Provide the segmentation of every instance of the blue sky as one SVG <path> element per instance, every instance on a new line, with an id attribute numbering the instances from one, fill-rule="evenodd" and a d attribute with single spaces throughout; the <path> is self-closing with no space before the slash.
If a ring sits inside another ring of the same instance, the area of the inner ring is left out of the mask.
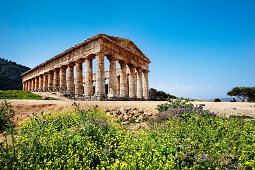
<path id="1" fill-rule="evenodd" d="M 149 86 L 179 96 L 203 99 L 207 98 L 226 97 L 227 91 L 236 86 L 255 86 L 255 0 L 193 0 L 165 1 L 135 0 L 123 1 L 119 0 L 97 1 L 82 1 L 74 0 L 70 1 L 26 0 L 0 1 L 0 57 L 11 60 L 29 67 L 33 67 L 80 42 L 99 33 L 103 33 L 130 39 L 144 52 L 151 61 L 149 77 Z"/>

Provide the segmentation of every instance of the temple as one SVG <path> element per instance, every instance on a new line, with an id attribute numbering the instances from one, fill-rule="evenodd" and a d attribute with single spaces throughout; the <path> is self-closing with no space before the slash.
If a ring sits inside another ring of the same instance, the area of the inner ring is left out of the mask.
<path id="1" fill-rule="evenodd" d="M 149 63 L 151 62 L 133 42 L 127 39 L 111 36 L 104 34 L 98 34 L 74 46 L 26 72 L 22 74 L 23 80 L 23 90 L 30 91 L 59 91 L 70 94 L 73 98 L 83 100 L 149 100 L 148 89 L 148 83 Z M 108 71 L 105 71 L 105 59 L 108 59 L 110 64 Z M 96 59 L 96 72 L 93 74 L 93 60 Z M 105 89 L 105 80 L 108 79 L 108 89 Z M 116 69 L 116 62 L 119 62 L 120 68 Z M 83 70 L 85 66 L 85 75 L 83 75 Z M 95 87 L 92 85 L 94 81 Z"/>

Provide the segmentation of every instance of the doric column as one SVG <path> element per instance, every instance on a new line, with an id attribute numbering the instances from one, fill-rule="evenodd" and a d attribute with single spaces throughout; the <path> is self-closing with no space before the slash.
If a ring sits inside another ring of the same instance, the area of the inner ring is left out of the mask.
<path id="1" fill-rule="evenodd" d="M 49 73 L 48 80 L 48 87 L 49 91 L 53 91 L 53 83 L 54 75 L 54 71 L 50 71 Z"/>
<path id="2" fill-rule="evenodd" d="M 33 90 L 38 91 L 39 85 L 39 77 L 37 77 L 39 76 L 35 77 L 35 89 Z"/>
<path id="3" fill-rule="evenodd" d="M 137 97 L 137 77 L 138 75 L 136 69 L 135 72 L 135 76 L 134 74 L 135 80 L 135 93 L 136 95 L 135 96 Z"/>
<path id="4" fill-rule="evenodd" d="M 143 90 L 142 87 L 143 89 L 142 84 L 142 69 L 141 68 L 137 68 L 138 75 L 137 78 L 137 98 L 142 98 L 143 96 Z"/>
<path id="5" fill-rule="evenodd" d="M 30 80 L 27 80 L 27 90 L 30 91 L 31 89 L 30 84 Z"/>
<path id="6" fill-rule="evenodd" d="M 135 75 L 136 77 L 135 71 L 135 67 L 133 66 L 129 66 L 130 71 L 129 82 L 129 97 L 131 98 L 135 98 L 136 96 L 135 80 Z"/>
<path id="7" fill-rule="evenodd" d="M 110 63 L 109 74 L 108 90 L 108 97 L 116 97 L 118 96 L 117 91 L 117 83 L 116 68 L 116 60 L 113 58 L 109 57 L 108 59 Z"/>
<path id="8" fill-rule="evenodd" d="M 48 91 L 48 73 L 45 73 L 43 76 L 43 90 Z"/>
<path id="9" fill-rule="evenodd" d="M 74 95 L 74 71 L 73 70 L 74 64 L 72 63 L 68 65 L 68 69 L 67 84 L 67 91 L 73 95 Z"/>
<path id="10" fill-rule="evenodd" d="M 83 72 L 82 65 L 83 61 L 79 60 L 80 61 L 76 61 L 76 71 L 75 86 L 75 97 L 79 97 L 83 96 L 83 83 L 82 85 L 83 80 L 82 82 L 83 76 Z"/>
<path id="11" fill-rule="evenodd" d="M 59 68 L 55 68 L 57 69 L 54 69 L 54 75 L 53 86 L 54 88 L 52 89 L 56 90 L 57 90 L 57 89 L 59 86 L 59 78 L 60 80 L 59 75 Z"/>
<path id="12" fill-rule="evenodd" d="M 144 70 L 143 73 L 143 95 L 144 99 L 147 99 L 145 100 L 149 99 L 149 98 L 148 89 L 149 91 L 148 86 L 148 72 L 150 71 Z"/>
<path id="13" fill-rule="evenodd" d="M 117 76 L 117 93 L 119 97 L 120 95 L 120 76 Z"/>
<path id="14" fill-rule="evenodd" d="M 31 85 L 31 91 L 34 91 L 35 87 L 35 79 L 33 77 L 31 81 L 32 82 Z"/>
<path id="15" fill-rule="evenodd" d="M 25 91 L 25 82 L 23 80 L 22 85 L 22 90 Z"/>
<path id="16" fill-rule="evenodd" d="M 40 75 L 39 78 L 39 90 L 41 91 L 43 88 L 43 75 Z"/>
<path id="17" fill-rule="evenodd" d="M 127 82 L 126 69 L 126 63 L 121 61 L 119 61 L 120 67 L 120 97 L 127 97 L 127 89 L 126 91 L 127 86 Z"/>
<path id="18" fill-rule="evenodd" d="M 104 54 L 100 53 L 97 54 L 97 58 L 96 75 L 96 88 L 95 95 L 100 97 L 104 97 L 105 95 L 105 82 L 104 65 Z"/>
<path id="19" fill-rule="evenodd" d="M 85 61 L 85 73 L 84 88 L 84 96 L 93 96 L 93 72 L 92 61 L 94 58 L 94 57 L 92 58 L 86 58 Z"/>
<path id="20" fill-rule="evenodd" d="M 128 73 L 126 77 L 127 77 L 126 90 L 126 94 L 128 98 L 129 96 L 129 75 Z"/>
<path id="21" fill-rule="evenodd" d="M 60 82 L 60 87 L 64 90 L 66 90 L 66 70 L 67 66 L 62 66 L 60 69 L 60 75 L 61 73 Z"/>

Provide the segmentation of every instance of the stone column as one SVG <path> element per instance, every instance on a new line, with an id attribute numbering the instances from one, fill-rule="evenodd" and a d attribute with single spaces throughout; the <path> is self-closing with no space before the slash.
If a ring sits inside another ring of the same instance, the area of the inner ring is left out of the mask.
<path id="1" fill-rule="evenodd" d="M 76 71 L 75 86 L 75 97 L 79 97 L 83 96 L 83 83 L 82 85 L 83 80 L 82 82 L 83 76 L 83 72 L 82 65 L 83 61 L 79 61 L 81 60 L 77 61 L 76 62 Z"/>
<path id="2" fill-rule="evenodd" d="M 59 70 L 61 69 L 58 68 L 54 70 L 54 74 L 53 87 L 54 90 L 58 90 L 59 84 L 59 78 L 60 80 L 59 75 Z"/>
<path id="3" fill-rule="evenodd" d="M 60 84 L 61 90 L 66 90 L 66 69 L 67 67 L 66 66 L 62 66 L 60 69 L 60 73 L 61 75 L 60 80 Z"/>
<path id="4" fill-rule="evenodd" d="M 144 70 L 143 73 L 143 95 L 144 99 L 147 99 L 145 100 L 149 99 L 149 95 L 148 90 L 149 92 L 148 85 L 148 72 L 150 71 Z"/>
<path id="5" fill-rule="evenodd" d="M 129 82 L 129 97 L 131 98 L 135 98 L 136 96 L 135 80 L 135 75 L 136 77 L 135 71 L 135 67 L 133 66 L 129 66 L 130 71 Z"/>
<path id="6" fill-rule="evenodd" d="M 34 91 L 35 87 L 35 79 L 33 77 L 31 81 L 32 82 L 31 85 L 31 91 Z"/>
<path id="7" fill-rule="evenodd" d="M 28 89 L 29 92 L 31 90 L 30 85 L 30 80 L 27 80 L 28 87 L 27 85 Z"/>
<path id="8" fill-rule="evenodd" d="M 45 73 L 43 76 L 43 90 L 46 91 L 48 90 L 48 73 Z"/>
<path id="9" fill-rule="evenodd" d="M 120 95 L 120 76 L 117 76 L 117 93 L 119 97 Z"/>
<path id="10" fill-rule="evenodd" d="M 74 84 L 74 71 L 73 70 L 74 64 L 73 63 L 68 65 L 68 69 L 67 84 L 67 91 L 73 95 L 74 95 L 75 91 L 74 93 L 74 87 L 75 89 Z"/>
<path id="11" fill-rule="evenodd" d="M 117 83 L 116 68 L 116 60 L 114 58 L 110 58 L 110 56 L 108 59 L 110 63 L 109 74 L 108 90 L 108 97 L 116 97 L 118 96 L 117 91 Z"/>
<path id="12" fill-rule="evenodd" d="M 22 90 L 25 91 L 25 82 L 23 80 L 22 85 Z"/>
<path id="13" fill-rule="evenodd" d="M 120 97 L 127 97 L 127 82 L 126 67 L 126 63 L 121 61 L 119 61 L 120 67 Z"/>
<path id="14" fill-rule="evenodd" d="M 137 97 L 137 77 L 138 75 L 136 71 L 135 72 L 135 76 L 134 74 L 135 80 L 135 93 L 136 95 L 135 96 Z"/>
<path id="15" fill-rule="evenodd" d="M 96 90 L 95 95 L 99 97 L 104 97 L 105 95 L 105 82 L 104 65 L 104 54 L 100 53 L 97 54 L 97 58 L 96 75 Z"/>
<path id="16" fill-rule="evenodd" d="M 53 91 L 53 83 L 54 75 L 54 71 L 50 71 L 49 74 L 48 79 L 49 77 L 48 83 L 48 87 L 49 91 Z"/>
<path id="17" fill-rule="evenodd" d="M 39 87 L 39 79 L 38 75 L 35 79 L 35 89 L 33 90 L 38 91 Z"/>
<path id="18" fill-rule="evenodd" d="M 142 98 L 143 97 L 143 93 L 142 80 L 142 69 L 141 68 L 137 68 L 138 75 L 137 78 L 137 98 Z"/>
<path id="19" fill-rule="evenodd" d="M 95 58 L 88 58 L 86 59 L 85 60 L 85 73 L 84 88 L 84 96 L 93 96 L 93 73 L 92 60 Z"/>
<path id="20" fill-rule="evenodd" d="M 40 75 L 39 78 L 39 90 L 40 92 L 43 88 L 43 75 Z"/>

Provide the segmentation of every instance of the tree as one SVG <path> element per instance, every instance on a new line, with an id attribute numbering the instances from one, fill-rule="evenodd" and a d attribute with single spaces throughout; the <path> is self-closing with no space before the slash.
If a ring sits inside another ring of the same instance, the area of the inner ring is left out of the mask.
<path id="1" fill-rule="evenodd" d="M 227 95 L 231 96 L 235 96 L 242 100 L 243 103 L 246 99 L 249 101 L 255 101 L 255 87 L 234 87 L 231 91 L 227 92 Z"/>
<path id="2" fill-rule="evenodd" d="M 176 99 L 176 96 L 166 93 L 163 91 L 157 91 L 156 89 L 152 88 L 150 88 L 149 91 L 150 100 L 155 101 L 165 101 L 170 98 L 171 99 Z"/>

